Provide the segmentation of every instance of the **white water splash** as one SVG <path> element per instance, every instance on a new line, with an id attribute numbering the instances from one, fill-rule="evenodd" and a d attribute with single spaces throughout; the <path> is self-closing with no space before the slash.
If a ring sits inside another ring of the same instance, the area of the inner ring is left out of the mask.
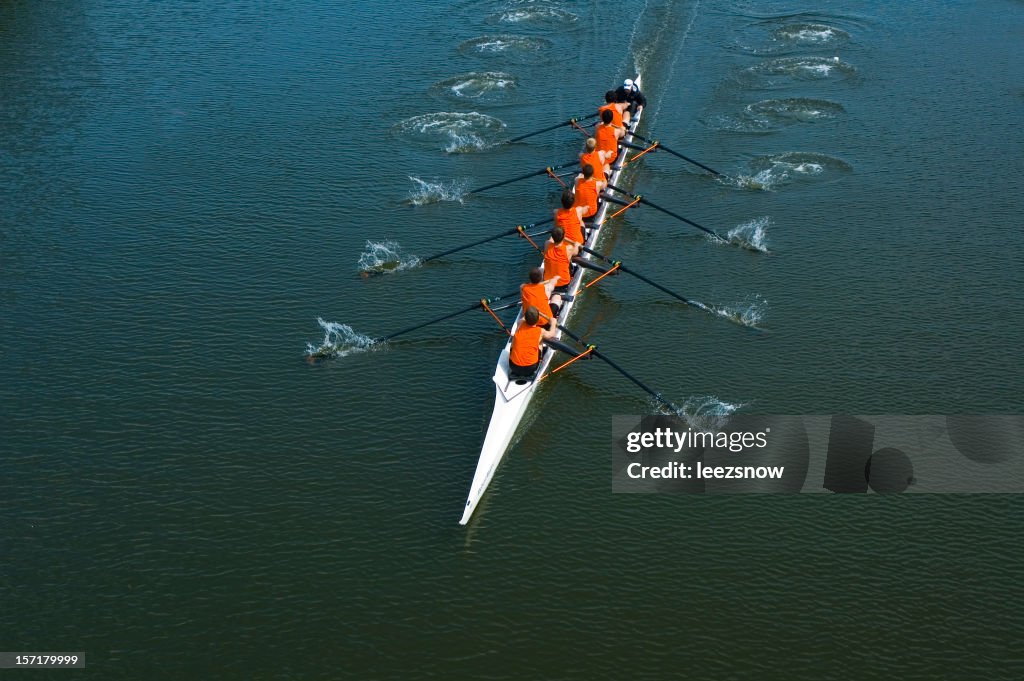
<path id="1" fill-rule="evenodd" d="M 493 141 L 506 127 L 505 123 L 496 118 L 477 112 L 460 113 L 456 112 L 440 112 L 411 117 L 396 124 L 395 131 L 400 135 L 416 142 L 435 144 L 440 142 L 447 153 L 462 153 L 482 150 L 489 147 Z"/>
<path id="2" fill-rule="evenodd" d="M 773 32 L 773 37 L 777 40 L 809 44 L 821 44 L 836 41 L 846 41 L 850 37 L 848 33 L 840 29 L 823 24 L 807 23 L 799 23 L 780 27 Z"/>
<path id="3" fill-rule="evenodd" d="M 730 230 L 727 234 L 729 241 L 749 250 L 764 253 L 770 253 L 767 243 L 767 229 L 772 224 L 769 216 L 763 216 L 739 225 Z"/>
<path id="4" fill-rule="evenodd" d="M 488 18 L 489 23 L 534 23 L 555 24 L 576 22 L 579 18 L 576 14 L 557 7 L 530 3 L 519 3 L 522 7 L 509 9 Z"/>
<path id="5" fill-rule="evenodd" d="M 373 338 L 356 332 L 349 325 L 326 321 L 319 317 L 317 321 L 325 333 L 322 342 L 318 345 L 307 343 L 306 355 L 311 359 L 341 358 L 357 352 L 364 352 L 373 348 L 377 344 Z"/>
<path id="6" fill-rule="evenodd" d="M 746 106 L 744 111 L 747 116 L 755 120 L 765 118 L 781 122 L 814 122 L 819 120 L 833 118 L 845 111 L 844 107 L 840 104 L 826 100 L 803 98 L 788 98 L 763 100 Z"/>
<path id="7" fill-rule="evenodd" d="M 722 400 L 715 396 L 691 396 L 684 401 L 676 415 L 685 419 L 694 427 L 706 430 L 714 430 L 720 427 L 726 418 L 746 405 L 742 403 L 730 403 Z M 651 400 L 653 411 L 663 413 L 669 413 L 662 404 Z"/>
<path id="8" fill-rule="evenodd" d="M 753 160 L 750 166 L 761 169 L 754 175 L 740 175 L 732 180 L 733 185 L 743 188 L 769 191 L 778 186 L 795 180 L 807 180 L 830 173 L 843 173 L 852 171 L 851 166 L 844 161 L 817 153 L 801 152 L 786 152 L 775 156 L 761 157 Z"/>
<path id="9" fill-rule="evenodd" d="M 715 314 L 734 323 L 751 328 L 760 329 L 767 309 L 767 301 L 759 295 L 754 295 L 751 299 L 733 305 L 717 306 L 713 309 Z"/>
<path id="10" fill-rule="evenodd" d="M 787 57 L 770 59 L 745 69 L 740 74 L 740 78 L 752 86 L 780 85 L 771 78 L 778 76 L 799 80 L 814 80 L 833 77 L 852 78 L 858 73 L 853 66 L 840 60 L 838 56 L 832 57 Z"/>
<path id="11" fill-rule="evenodd" d="M 435 84 L 435 88 L 443 94 L 454 99 L 464 100 L 468 99 L 484 101 L 499 101 L 517 86 L 517 79 L 512 75 L 507 73 L 494 71 L 485 72 L 471 72 L 452 77 Z"/>
<path id="12" fill-rule="evenodd" d="M 359 271 L 365 273 L 382 273 L 405 270 L 418 266 L 421 262 L 419 257 L 402 253 L 400 245 L 394 241 L 375 242 L 366 240 L 366 249 L 361 255 L 357 264 Z"/>
<path id="13" fill-rule="evenodd" d="M 418 206 L 445 201 L 454 201 L 463 202 L 467 187 L 467 183 L 460 181 L 438 182 L 430 182 L 414 176 L 408 176 L 415 186 L 410 192 L 408 199 L 408 203 L 414 206 Z"/>
<path id="14" fill-rule="evenodd" d="M 485 57 L 501 57 L 517 63 L 534 63 L 541 59 L 543 54 L 550 52 L 553 46 L 552 42 L 543 38 L 509 35 L 495 35 L 475 38 L 464 42 L 459 47 L 460 52 L 468 56 Z"/>

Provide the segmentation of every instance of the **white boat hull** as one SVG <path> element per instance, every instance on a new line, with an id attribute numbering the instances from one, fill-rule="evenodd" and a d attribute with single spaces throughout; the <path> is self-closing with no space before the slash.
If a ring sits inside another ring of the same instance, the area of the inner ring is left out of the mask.
<path id="1" fill-rule="evenodd" d="M 498 361 L 493 378 L 496 390 L 494 406 L 460 524 L 467 524 L 487 489 L 542 379 L 546 374 L 556 352 L 549 348 L 542 356 L 538 370 L 533 379 L 511 379 L 508 374 L 508 361 L 511 345 L 511 340 L 504 347 Z M 559 313 L 559 324 L 566 325 L 575 306 L 575 297 L 581 287 L 585 268 L 578 267 L 569 284 L 568 293 L 573 299 L 564 303 Z M 594 220 L 595 227 L 590 233 L 586 246 L 593 249 L 601 234 L 610 206 L 609 202 L 602 201 Z M 610 178 L 611 185 L 617 183 L 629 153 L 627 148 L 621 148 Z M 636 115 L 623 141 L 632 141 L 632 135 L 639 123 L 640 115 Z M 523 319 L 521 310 L 512 327 L 513 333 Z M 641 78 L 638 74 L 635 80 L 639 85 Z M 557 337 L 561 338 L 563 332 L 557 331 Z"/>

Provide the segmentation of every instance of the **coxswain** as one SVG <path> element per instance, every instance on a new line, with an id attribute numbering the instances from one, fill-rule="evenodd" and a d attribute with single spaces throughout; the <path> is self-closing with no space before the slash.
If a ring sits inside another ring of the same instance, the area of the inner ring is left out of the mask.
<path id="1" fill-rule="evenodd" d="M 554 291 L 558 293 L 565 292 L 571 279 L 571 273 L 570 264 L 572 260 L 579 252 L 579 244 L 566 239 L 564 230 L 557 226 L 552 228 L 549 240 L 545 243 L 544 256 L 544 272 L 550 276 L 558 276 Z"/>
<path id="2" fill-rule="evenodd" d="M 553 223 L 562 228 L 566 237 L 572 241 L 581 243 L 585 242 L 583 216 L 586 208 L 577 204 L 573 188 L 565 187 L 560 196 L 561 208 L 556 208 L 553 212 Z"/>
<path id="3" fill-rule="evenodd" d="M 509 360 L 509 376 L 515 378 L 528 378 L 533 376 L 538 368 L 543 347 L 543 341 L 554 337 L 557 332 L 557 326 L 552 324 L 546 329 L 540 325 L 540 313 L 537 307 L 531 306 L 525 309 L 523 319 L 518 326 L 512 338 Z"/>
<path id="4" fill-rule="evenodd" d="M 576 177 L 575 188 L 575 197 L 576 205 L 584 207 L 583 217 L 585 226 L 592 227 L 592 224 L 588 224 L 587 219 L 591 218 L 596 215 L 598 208 L 598 198 L 607 185 L 606 181 L 597 179 L 594 175 L 594 167 L 587 163 L 583 168 L 582 173 Z"/>
<path id="5" fill-rule="evenodd" d="M 608 164 L 605 159 L 605 154 L 597 149 L 597 140 L 592 137 L 588 137 L 585 143 L 585 148 L 584 152 L 580 154 L 580 164 L 581 170 L 585 165 L 590 164 L 594 169 L 594 173 L 599 179 L 603 179 L 607 176 L 609 169 Z"/>
<path id="6" fill-rule="evenodd" d="M 624 132 L 622 128 L 616 128 L 613 123 L 613 113 L 609 110 L 604 110 L 601 115 L 601 120 L 595 128 L 594 137 L 596 141 L 596 149 L 605 152 L 604 160 L 608 164 L 612 164 L 616 160 L 618 153 L 618 143 Z"/>
<path id="7" fill-rule="evenodd" d="M 628 106 L 625 102 L 621 103 L 617 102 L 615 90 L 610 90 L 605 93 L 605 99 L 606 103 L 598 109 L 597 115 L 599 119 L 605 109 L 612 111 L 613 117 L 613 123 L 616 127 L 624 129 L 623 112 Z"/>
<path id="8" fill-rule="evenodd" d="M 624 97 L 623 101 L 627 103 L 629 111 L 634 116 L 645 107 L 647 103 L 645 97 L 632 79 L 626 79 L 621 87 L 615 91 L 617 97 Z"/>
<path id="9" fill-rule="evenodd" d="M 521 294 L 522 309 L 526 310 L 531 306 L 536 307 L 542 314 L 540 325 L 548 329 L 550 319 L 555 319 L 559 312 L 561 297 L 556 295 L 557 302 L 553 305 L 551 300 L 553 291 L 557 283 L 557 276 L 553 276 L 544 281 L 540 267 L 534 267 L 529 272 L 528 277 L 529 281 L 520 286 Z"/>

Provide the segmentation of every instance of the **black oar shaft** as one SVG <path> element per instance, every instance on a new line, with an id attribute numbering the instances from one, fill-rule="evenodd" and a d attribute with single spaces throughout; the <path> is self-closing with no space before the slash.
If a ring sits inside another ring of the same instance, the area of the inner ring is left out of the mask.
<path id="1" fill-rule="evenodd" d="M 590 346 L 592 354 L 605 362 L 660 403 L 667 407 L 676 414 L 681 414 L 681 409 L 635 377 L 607 356 Z M 562 325 L 558 325 L 561 330 L 581 344 L 588 345 L 584 340 Z"/>
<path id="2" fill-rule="evenodd" d="M 724 174 L 712 168 L 667 147 L 663 143 L 657 142 L 658 146 L 657 148 L 665 151 L 668 153 L 678 157 L 708 171 L 717 176 L 724 177 Z M 635 137 L 649 144 L 654 144 L 655 142 L 638 134 L 634 134 Z"/>
<path id="3" fill-rule="evenodd" d="M 714 231 L 699 224 L 687 218 L 655 204 L 645 198 L 641 198 L 640 203 L 647 205 L 671 216 L 703 231 L 713 236 L 720 241 L 726 241 Z"/>
<path id="4" fill-rule="evenodd" d="M 495 183 L 471 190 L 467 194 L 477 193 L 523 180 L 543 174 L 547 172 L 547 169 L 543 169 L 510 179 Z"/>
<path id="5" fill-rule="evenodd" d="M 477 241 L 450 249 L 423 259 L 421 262 L 427 262 L 479 245 L 507 236 L 518 233 L 520 226 L 516 227 L 493 236 L 488 237 Z M 553 221 L 553 218 L 548 218 L 526 225 L 522 225 L 523 229 L 539 226 Z M 536 236 L 536 234 L 531 234 L 527 236 Z"/>
<path id="6" fill-rule="evenodd" d="M 503 143 L 509 144 L 524 140 L 525 139 L 554 130 L 561 127 L 571 125 L 572 120 L 567 120 L 551 126 L 507 140 Z"/>
<path id="7" fill-rule="evenodd" d="M 516 137 L 505 141 L 504 144 L 511 144 L 538 135 L 554 130 L 558 128 L 571 125 L 575 122 L 580 122 L 594 117 L 598 114 L 592 114 L 581 118 L 573 118 L 539 130 Z"/>
<path id="8" fill-rule="evenodd" d="M 377 343 L 388 341 L 398 336 L 441 322 L 482 307 L 483 303 L 479 301 L 470 306 L 423 323 L 412 326 L 379 338 L 374 339 Z M 519 295 L 519 289 L 501 296 L 486 299 L 486 302 L 496 302 L 510 297 L 514 295 Z"/>
<path id="9" fill-rule="evenodd" d="M 548 172 L 565 168 L 578 163 L 578 159 L 569 162 L 548 168 L 546 168 L 530 173 L 510 179 L 488 185 L 468 191 L 467 194 L 479 193 L 491 189 L 509 184 L 526 179 L 544 174 Z"/>
<path id="10" fill-rule="evenodd" d="M 604 255 L 585 246 L 581 246 L 581 250 L 609 263 L 613 265 L 617 264 L 620 271 L 629 274 L 646 283 L 679 300 L 684 303 L 698 308 L 704 310 L 709 309 L 705 305 L 699 302 L 691 300 L 663 286 L 630 268 Z"/>
<path id="11" fill-rule="evenodd" d="M 634 197 L 639 199 L 640 203 L 652 207 L 713 236 L 720 241 L 727 241 L 723 238 L 714 231 L 699 224 L 687 218 L 660 206 L 643 197 Z M 619 205 L 627 205 L 627 203 L 619 199 L 606 195 L 602 195 L 608 200 Z M 609 184 L 609 188 L 629 196 L 629 192 L 613 185 Z"/>
<path id="12" fill-rule="evenodd" d="M 428 262 L 466 249 L 492 241 L 502 237 L 514 234 L 518 231 L 516 227 L 496 235 L 492 236 L 439 253 L 423 259 L 422 262 Z"/>

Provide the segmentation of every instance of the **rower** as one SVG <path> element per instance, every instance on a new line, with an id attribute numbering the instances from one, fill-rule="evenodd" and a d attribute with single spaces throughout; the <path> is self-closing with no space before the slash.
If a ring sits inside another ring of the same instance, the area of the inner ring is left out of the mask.
<path id="1" fill-rule="evenodd" d="M 536 307 L 545 319 L 542 319 L 540 325 L 545 328 L 550 328 L 550 319 L 555 319 L 559 312 L 561 297 L 555 296 L 556 303 L 551 301 L 553 291 L 557 283 L 558 277 L 554 276 L 546 280 L 542 280 L 543 276 L 540 267 L 534 267 L 528 273 L 529 282 L 520 285 L 522 309 L 527 309 L 531 306 Z"/>
<path id="2" fill-rule="evenodd" d="M 610 170 L 605 158 L 605 154 L 597 149 L 597 140 L 592 137 L 588 137 L 585 143 L 585 148 L 584 152 L 580 154 L 580 162 L 581 170 L 585 165 L 590 164 L 594 169 L 594 173 L 599 179 L 603 179 L 608 176 Z"/>
<path id="3" fill-rule="evenodd" d="M 621 87 L 616 90 L 617 99 L 620 96 L 624 97 L 623 101 L 628 103 L 629 112 L 634 115 L 640 112 L 647 104 L 646 98 L 642 93 L 636 83 L 631 79 L 626 79 Z"/>
<path id="4" fill-rule="evenodd" d="M 557 281 L 554 289 L 555 293 L 565 293 L 570 282 L 571 278 L 570 262 L 579 253 L 579 244 L 566 239 L 564 229 L 557 226 L 551 229 L 551 236 L 545 245 L 544 256 L 544 272 L 550 275 L 557 276 Z"/>
<path id="5" fill-rule="evenodd" d="M 615 90 L 610 90 L 605 93 L 605 98 L 606 104 L 602 106 L 597 110 L 599 119 L 605 109 L 613 112 L 613 123 L 617 128 L 624 129 L 623 112 L 628 106 L 625 102 L 621 103 L 617 102 L 616 94 Z"/>
<path id="6" fill-rule="evenodd" d="M 584 227 L 593 228 L 592 221 L 588 222 L 588 218 L 594 217 L 598 209 L 598 197 L 608 183 L 594 177 L 594 169 L 592 165 L 586 163 L 581 174 L 577 176 L 575 186 L 576 205 L 585 209 L 582 215 L 584 219 Z"/>
<path id="7" fill-rule="evenodd" d="M 550 328 L 546 329 L 539 325 L 540 313 L 537 307 L 531 306 L 525 309 L 523 318 L 513 335 L 509 357 L 509 376 L 513 378 L 532 378 L 538 369 L 544 340 L 554 338 L 557 332 L 557 327 L 553 323 Z"/>
<path id="8" fill-rule="evenodd" d="M 606 163 L 611 164 L 616 160 L 618 153 L 618 143 L 624 132 L 622 128 L 616 128 L 613 123 L 614 118 L 611 110 L 604 110 L 601 115 L 601 122 L 598 123 L 595 129 L 594 138 L 596 141 L 596 149 L 605 152 L 604 159 Z"/>
<path id="9" fill-rule="evenodd" d="M 583 217 L 585 207 L 577 204 L 575 194 L 572 188 L 566 187 L 561 194 L 561 208 L 554 209 L 553 218 L 554 224 L 562 228 L 567 238 L 575 242 L 581 243 L 585 242 Z"/>

